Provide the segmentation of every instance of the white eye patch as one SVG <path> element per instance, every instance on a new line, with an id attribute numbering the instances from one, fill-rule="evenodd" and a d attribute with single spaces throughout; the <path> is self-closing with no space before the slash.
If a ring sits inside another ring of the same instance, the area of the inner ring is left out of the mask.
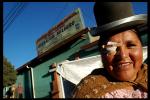
<path id="1" fill-rule="evenodd" d="M 117 47 L 121 44 L 120 43 L 109 41 L 108 40 L 107 44 L 102 46 L 102 48 L 104 48 L 109 52 L 116 52 Z"/>

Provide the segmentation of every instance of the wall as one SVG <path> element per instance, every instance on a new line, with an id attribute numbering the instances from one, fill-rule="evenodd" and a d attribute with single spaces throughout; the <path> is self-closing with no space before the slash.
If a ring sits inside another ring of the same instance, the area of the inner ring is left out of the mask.
<path id="1" fill-rule="evenodd" d="M 52 84 L 51 84 L 53 80 L 52 74 L 54 73 L 48 73 L 48 72 L 50 65 L 54 63 L 54 62 L 59 63 L 57 62 L 61 62 L 71 57 L 74 59 L 74 56 L 71 56 L 78 51 L 79 51 L 81 45 L 85 45 L 83 44 L 87 43 L 87 40 L 84 40 L 80 39 L 78 40 L 69 47 L 69 44 L 66 48 L 62 53 L 58 55 L 53 57 L 46 61 L 41 64 L 38 65 L 34 67 L 33 71 L 34 73 L 35 89 L 35 93 L 36 91 L 35 96 L 37 98 L 49 98 L 50 96 L 50 94 L 52 90 Z M 49 56 L 51 56 L 50 54 Z"/>

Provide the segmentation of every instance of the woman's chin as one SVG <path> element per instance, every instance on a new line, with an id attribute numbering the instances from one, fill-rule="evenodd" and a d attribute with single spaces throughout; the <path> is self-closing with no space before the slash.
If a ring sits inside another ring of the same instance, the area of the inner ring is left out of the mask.
<path id="1" fill-rule="evenodd" d="M 115 77 L 117 80 L 122 81 L 133 81 L 134 79 L 135 78 L 128 75 L 120 75 L 120 77 Z"/>

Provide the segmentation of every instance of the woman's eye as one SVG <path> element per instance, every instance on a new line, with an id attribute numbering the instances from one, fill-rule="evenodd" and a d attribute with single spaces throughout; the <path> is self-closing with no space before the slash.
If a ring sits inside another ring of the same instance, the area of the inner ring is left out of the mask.
<path id="1" fill-rule="evenodd" d="M 136 44 L 127 44 L 127 47 L 132 48 L 136 46 Z"/>

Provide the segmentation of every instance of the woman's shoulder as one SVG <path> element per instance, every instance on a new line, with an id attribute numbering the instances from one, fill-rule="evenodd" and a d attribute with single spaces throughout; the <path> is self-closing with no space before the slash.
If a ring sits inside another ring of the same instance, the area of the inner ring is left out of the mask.
<path id="1" fill-rule="evenodd" d="M 87 81 L 88 79 L 88 81 L 93 83 L 93 81 L 96 85 L 97 82 L 100 83 L 108 82 L 108 78 L 107 75 L 108 77 L 107 71 L 103 68 L 100 68 L 93 70 L 89 75 L 84 78 L 83 78 L 82 82 L 87 83 L 83 81 Z"/>
<path id="2" fill-rule="evenodd" d="M 148 64 L 144 63 L 143 62 L 141 70 L 142 69 L 143 70 L 147 70 L 148 68 Z"/>
<path id="3" fill-rule="evenodd" d="M 85 98 L 87 97 L 88 99 L 88 97 L 91 93 L 91 91 L 98 91 L 96 90 L 97 88 L 98 87 L 108 82 L 107 78 L 104 77 L 106 76 L 104 76 L 98 72 L 102 69 L 95 69 L 97 70 L 93 70 L 95 71 L 93 72 L 82 79 L 75 89 L 74 94 L 73 98 L 74 97 Z"/>
<path id="4" fill-rule="evenodd" d="M 146 91 L 148 90 L 147 83 L 148 85 L 148 65 L 144 63 L 144 65 L 143 63 L 140 71 L 139 70 L 137 77 L 135 81 L 138 87 L 142 88 L 145 92 Z"/>
<path id="5" fill-rule="evenodd" d="M 141 70 L 139 70 L 137 77 L 135 81 L 142 81 L 140 80 L 144 81 L 147 81 L 148 75 L 147 77 L 148 71 L 147 73 L 148 69 L 148 65 L 144 63 L 145 64 L 142 64 Z"/>
<path id="6" fill-rule="evenodd" d="M 95 98 L 100 97 L 106 93 L 109 92 L 113 91 L 117 89 L 128 88 L 126 87 L 132 86 L 129 83 L 125 82 L 115 82 L 109 81 L 105 74 L 107 74 L 104 69 L 97 69 L 95 70 L 90 74 L 84 78 L 82 80 L 77 86 L 73 97 L 78 98 L 86 98 L 90 97 L 91 98 Z"/>

